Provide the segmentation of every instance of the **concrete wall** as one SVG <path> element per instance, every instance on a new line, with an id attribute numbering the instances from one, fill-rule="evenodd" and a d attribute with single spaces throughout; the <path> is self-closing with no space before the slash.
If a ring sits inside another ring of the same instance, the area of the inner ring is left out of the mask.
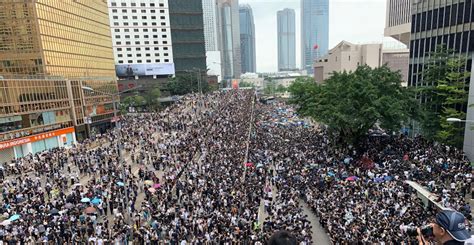
<path id="1" fill-rule="evenodd" d="M 474 111 L 474 107 L 470 107 L 468 106 L 467 108 L 467 113 L 466 117 L 467 123 L 465 123 L 465 127 L 464 144 L 463 149 L 466 154 L 470 160 L 470 161 L 474 161 Z M 474 73 L 471 73 L 470 84 L 468 101 L 468 105 L 471 105 L 474 104 Z M 474 54 L 473 57 L 474 59 Z"/>

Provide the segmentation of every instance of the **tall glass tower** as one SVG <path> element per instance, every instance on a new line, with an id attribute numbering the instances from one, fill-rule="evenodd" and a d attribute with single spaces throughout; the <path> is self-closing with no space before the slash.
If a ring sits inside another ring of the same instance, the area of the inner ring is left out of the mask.
<path id="1" fill-rule="evenodd" d="M 302 69 L 306 70 L 309 74 L 313 74 L 313 63 L 315 59 L 328 53 L 329 33 L 329 0 L 301 0 L 301 46 L 302 50 L 301 55 L 302 63 Z"/>
<path id="2" fill-rule="evenodd" d="M 296 52 L 295 19 L 295 11 L 292 9 L 285 9 L 277 12 L 277 16 L 278 54 L 278 67 L 279 71 L 290 71 L 296 69 Z"/>
<path id="3" fill-rule="evenodd" d="M 255 29 L 253 13 L 250 5 L 246 4 L 244 5 L 240 5 L 239 13 L 240 15 L 240 30 L 241 52 L 241 59 L 242 73 L 248 73 L 246 72 L 256 73 L 256 63 L 255 40 Z"/>

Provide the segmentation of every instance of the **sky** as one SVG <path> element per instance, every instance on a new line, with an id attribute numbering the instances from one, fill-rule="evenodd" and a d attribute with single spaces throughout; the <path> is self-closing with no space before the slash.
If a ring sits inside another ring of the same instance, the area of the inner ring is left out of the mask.
<path id="1" fill-rule="evenodd" d="M 343 40 L 357 44 L 364 43 L 369 43 L 396 42 L 389 38 L 384 38 L 383 35 L 385 25 L 386 5 L 386 0 L 329 0 L 329 50 Z M 291 8 L 295 9 L 296 15 L 296 63 L 299 68 L 301 64 L 300 57 L 301 56 L 300 45 L 300 0 L 239 0 L 239 4 L 249 4 L 252 8 L 254 16 L 256 37 L 256 42 L 257 72 L 277 72 L 277 11 L 286 8 Z"/>

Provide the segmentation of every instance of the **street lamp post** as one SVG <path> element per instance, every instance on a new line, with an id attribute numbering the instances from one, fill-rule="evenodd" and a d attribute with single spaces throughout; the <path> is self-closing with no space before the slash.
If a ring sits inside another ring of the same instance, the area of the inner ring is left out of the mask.
<path id="1" fill-rule="evenodd" d="M 474 123 L 474 120 L 464 120 L 457 118 L 447 118 L 447 120 L 445 121 L 450 122 L 454 122 L 452 123 L 457 122 L 461 122 L 470 123 Z"/>

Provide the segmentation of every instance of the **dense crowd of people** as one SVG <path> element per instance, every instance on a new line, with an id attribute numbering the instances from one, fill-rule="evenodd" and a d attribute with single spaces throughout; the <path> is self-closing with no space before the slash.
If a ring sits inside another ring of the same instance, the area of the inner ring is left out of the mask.
<path id="1" fill-rule="evenodd" d="M 186 95 L 182 100 L 158 113 L 135 114 L 121 117 L 121 127 L 67 149 L 59 148 L 27 156 L 4 165 L 1 170 L 2 205 L 0 209 L 0 240 L 7 244 L 27 243 L 64 244 L 125 244 L 130 241 L 147 244 L 262 244 L 277 230 L 287 230 L 296 236 L 299 244 L 312 244 L 312 220 L 309 215 L 316 216 L 333 244 L 357 242 L 372 243 L 410 241 L 409 237 L 399 229 L 400 225 L 420 225 L 428 221 L 432 210 L 428 210 L 405 180 L 415 181 L 437 195 L 440 205 L 458 210 L 470 217 L 471 209 L 464 198 L 470 190 L 471 168 L 464 155 L 456 149 L 433 144 L 420 138 L 397 137 L 371 137 L 360 144 L 363 153 L 334 146 L 325 130 L 298 117 L 292 108 L 283 104 L 266 105 L 258 102 L 253 91 L 248 90 Z"/>

